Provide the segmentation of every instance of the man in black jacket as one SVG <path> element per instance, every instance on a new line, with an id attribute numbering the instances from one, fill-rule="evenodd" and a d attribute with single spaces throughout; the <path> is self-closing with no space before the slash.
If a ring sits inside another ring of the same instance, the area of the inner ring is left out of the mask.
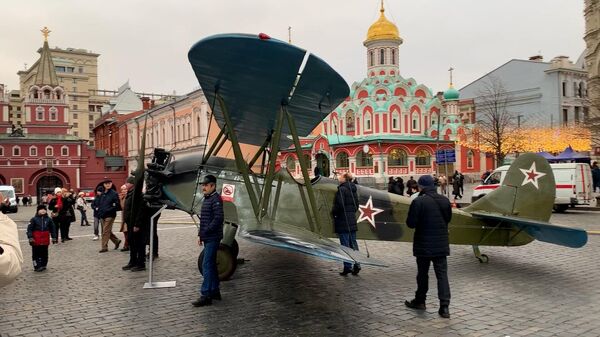
<path id="1" fill-rule="evenodd" d="M 216 177 L 212 175 L 206 175 L 201 183 L 204 196 L 200 214 L 200 227 L 198 235 L 198 246 L 204 245 L 204 253 L 202 269 L 204 279 L 200 289 L 201 294 L 200 298 L 191 304 L 197 307 L 211 305 L 213 299 L 221 300 L 219 284 L 219 277 L 216 262 L 216 257 L 220 242 L 223 237 L 223 230 L 224 214 L 221 196 L 216 191 Z"/>
<path id="2" fill-rule="evenodd" d="M 132 211 L 133 207 L 134 181 L 133 177 L 129 177 L 126 182 L 127 192 L 124 203 L 123 214 L 123 220 L 127 227 L 127 236 L 129 244 L 130 259 L 127 265 L 122 267 L 123 270 L 140 271 L 145 270 L 145 250 L 146 234 L 144 217 L 148 214 L 146 207 L 142 208 L 141 214 L 133 214 Z"/>
<path id="3" fill-rule="evenodd" d="M 413 254 L 416 258 L 418 270 L 417 279 L 417 288 L 415 299 L 405 302 L 406 306 L 414 309 L 425 310 L 425 305 L 428 288 L 428 274 L 430 263 L 433 262 L 434 270 L 436 275 L 438 287 L 438 296 L 440 303 L 439 315 L 445 318 L 450 318 L 448 306 L 450 301 L 450 290 L 447 273 L 447 258 L 450 254 L 449 245 L 448 227 L 452 214 L 451 206 L 448 199 L 437 193 L 433 178 L 427 175 L 419 178 L 418 184 L 421 189 L 420 195 L 410 204 L 407 220 L 407 227 L 415 229 L 413 244 Z"/>
<path id="4" fill-rule="evenodd" d="M 353 182 L 350 173 L 345 173 L 338 178 L 340 183 L 338 190 L 335 196 L 332 213 L 334 218 L 335 232 L 339 235 L 341 245 L 358 251 L 358 245 L 356 239 L 357 224 L 356 215 L 359 203 L 357 192 L 357 188 Z M 359 264 L 355 263 L 353 267 L 350 262 L 343 262 L 344 268 L 340 275 L 345 276 L 350 273 L 357 275 L 361 269 Z"/>
<path id="5" fill-rule="evenodd" d="M 102 229 L 101 250 L 98 252 L 103 253 L 108 251 L 108 244 L 109 238 L 114 244 L 116 249 L 118 249 L 121 242 L 113 233 L 112 230 L 117 211 L 121 210 L 119 197 L 113 186 L 112 180 L 106 177 L 102 183 L 105 190 L 103 194 L 99 196 L 99 200 L 97 204 L 97 213 L 100 219 L 101 219 Z"/>

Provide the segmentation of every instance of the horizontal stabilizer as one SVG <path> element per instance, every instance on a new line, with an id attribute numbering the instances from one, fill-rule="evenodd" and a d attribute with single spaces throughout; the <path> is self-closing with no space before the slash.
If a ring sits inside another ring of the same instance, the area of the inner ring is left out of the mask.
<path id="1" fill-rule="evenodd" d="M 296 227 L 277 224 L 277 230 L 259 229 L 246 230 L 243 226 L 240 226 L 239 236 L 254 242 L 291 250 L 327 259 L 346 262 L 386 267 L 386 263 L 370 258 L 359 252 L 343 246 L 327 238 L 321 237 L 315 233 Z M 290 229 L 284 232 L 282 229 Z"/>
<path id="2" fill-rule="evenodd" d="M 512 225 L 524 231 L 536 239 L 540 241 L 546 242 L 573 248 L 579 248 L 585 245 L 588 239 L 587 233 L 584 229 L 566 227 L 555 225 L 546 222 L 499 214 L 476 211 L 471 213 L 472 217 L 489 220 L 501 221 Z"/>

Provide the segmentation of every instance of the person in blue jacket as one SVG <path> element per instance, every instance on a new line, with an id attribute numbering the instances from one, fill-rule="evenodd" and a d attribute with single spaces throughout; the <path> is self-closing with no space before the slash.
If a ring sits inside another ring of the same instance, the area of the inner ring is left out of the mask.
<path id="1" fill-rule="evenodd" d="M 220 242 L 223 237 L 223 229 L 224 215 L 222 199 L 218 192 L 216 192 L 216 177 L 212 175 L 206 175 L 201 183 L 204 196 L 200 214 L 200 227 L 198 235 L 198 246 L 204 245 L 203 267 L 202 267 L 204 279 L 200 289 L 201 296 L 191 304 L 197 307 L 211 305 L 213 299 L 221 300 L 221 296 L 219 286 L 219 278 L 216 261 L 216 257 Z"/>
<path id="2" fill-rule="evenodd" d="M 45 271 L 48 263 L 48 247 L 50 243 L 50 236 L 52 239 L 52 243 L 56 244 L 58 241 L 54 223 L 47 213 L 46 205 L 38 205 L 36 211 L 36 215 L 31 219 L 27 228 L 27 236 L 32 247 L 32 256 L 34 271 L 39 272 Z"/>

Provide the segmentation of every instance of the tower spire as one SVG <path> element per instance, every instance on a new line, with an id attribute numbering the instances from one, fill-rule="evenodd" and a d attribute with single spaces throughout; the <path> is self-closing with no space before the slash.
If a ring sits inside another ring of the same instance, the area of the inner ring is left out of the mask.
<path id="1" fill-rule="evenodd" d="M 383 14 L 385 11 L 384 6 L 384 2 L 385 1 L 381 0 L 381 5 L 380 12 Z"/>
<path id="2" fill-rule="evenodd" d="M 453 87 L 453 75 L 452 73 L 454 69 L 453 67 L 450 67 L 448 71 L 449 71 L 450 80 L 449 87 Z"/>
<path id="3" fill-rule="evenodd" d="M 41 31 L 44 37 L 44 43 L 42 49 L 40 58 L 37 65 L 37 71 L 34 83 L 37 85 L 49 85 L 55 87 L 59 85 L 54 65 L 51 56 L 49 45 L 47 40 L 48 36 L 51 31 L 45 26 Z"/>

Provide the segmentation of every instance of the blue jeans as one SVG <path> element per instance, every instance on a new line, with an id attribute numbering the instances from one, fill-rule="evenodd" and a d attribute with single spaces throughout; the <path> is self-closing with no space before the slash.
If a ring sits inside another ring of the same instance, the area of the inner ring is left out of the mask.
<path id="1" fill-rule="evenodd" d="M 217 267 L 216 262 L 216 258 L 218 249 L 220 244 L 219 240 L 213 241 L 203 241 L 204 249 L 204 256 L 202 264 L 203 274 L 204 279 L 200 289 L 201 295 L 210 297 L 210 296 L 219 291 L 219 280 Z"/>
<path id="2" fill-rule="evenodd" d="M 352 249 L 358 251 L 358 246 L 356 238 L 356 231 L 350 231 L 352 232 L 342 233 L 338 233 L 341 245 Z M 352 264 L 348 262 L 344 262 L 343 264 L 344 266 L 344 270 L 351 270 L 352 268 Z"/>

